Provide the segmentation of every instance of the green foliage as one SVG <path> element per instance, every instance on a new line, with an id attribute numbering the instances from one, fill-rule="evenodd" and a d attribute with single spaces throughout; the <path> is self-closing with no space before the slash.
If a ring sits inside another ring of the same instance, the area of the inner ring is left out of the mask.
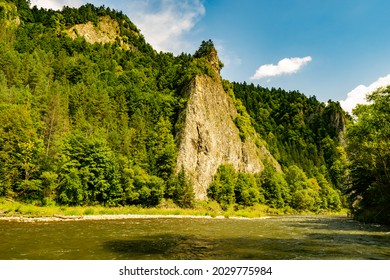
<path id="1" fill-rule="evenodd" d="M 308 179 L 304 171 L 297 166 L 293 165 L 288 168 L 285 176 L 291 192 L 291 207 L 298 210 L 304 210 L 317 211 L 323 206 L 321 205 L 320 192 L 321 188 L 315 178 Z"/>
<path id="2" fill-rule="evenodd" d="M 156 131 L 150 135 L 151 148 L 149 149 L 150 155 L 149 159 L 151 172 L 155 173 L 159 177 L 167 181 L 171 175 L 174 171 L 176 163 L 177 151 L 176 145 L 172 133 L 172 126 L 170 122 L 166 119 L 160 118 L 160 119 L 156 126 Z"/>
<path id="3" fill-rule="evenodd" d="M 344 129 L 347 119 L 338 102 L 329 101 L 327 105 L 318 101 L 313 97 L 307 97 L 296 91 L 287 92 L 281 89 L 268 89 L 253 85 L 233 83 L 234 96 L 242 102 L 250 119 L 248 119 L 244 113 L 236 122 L 241 134 L 245 135 L 243 127 L 251 128 L 250 123 L 265 141 L 268 149 L 286 171 L 286 182 L 281 179 L 281 175 L 275 174 L 266 169 L 263 178 L 263 185 L 266 201 L 274 207 L 282 207 L 288 205 L 296 209 L 310 209 L 314 211 L 321 209 L 339 209 L 340 205 L 340 191 L 344 192 L 347 182 L 347 158 L 343 147 L 344 135 Z M 321 188 L 315 187 L 316 183 L 308 184 L 311 179 L 315 179 L 320 176 L 326 191 Z M 327 196 L 333 196 L 332 205 L 319 201 L 331 199 Z M 247 125 L 242 125 L 243 121 L 238 122 L 244 118 Z M 317 195 L 318 191 L 322 192 L 322 195 Z"/>
<path id="4" fill-rule="evenodd" d="M 237 177 L 236 171 L 232 165 L 227 164 L 225 165 L 220 165 L 214 178 L 208 189 L 208 197 L 213 200 L 217 201 L 222 207 L 226 211 L 227 207 L 235 202 L 235 194 L 234 190 Z"/>
<path id="5" fill-rule="evenodd" d="M 348 155 L 350 162 L 349 166 L 351 182 L 349 190 L 349 195 L 353 214 L 359 219 L 366 221 L 385 223 L 389 223 L 390 219 L 390 208 L 389 204 L 390 198 L 390 176 L 389 176 L 390 156 L 390 87 L 380 89 L 367 97 L 372 103 L 368 105 L 359 105 L 353 112 L 356 117 L 357 121 L 349 126 L 347 131 L 348 139 Z"/>
<path id="6" fill-rule="evenodd" d="M 83 204 L 84 200 L 84 195 L 85 191 L 82 188 L 82 183 L 78 169 L 67 166 L 65 170 L 62 171 L 60 184 L 58 189 L 58 193 L 57 200 L 60 204 L 73 206 L 75 205 L 79 205 Z"/>
<path id="7" fill-rule="evenodd" d="M 184 67 L 182 75 L 179 79 L 179 84 L 183 84 L 184 85 L 189 83 L 195 76 L 205 74 L 213 78 L 215 77 L 215 74 L 209 62 L 206 57 L 202 57 L 200 58 L 195 58 L 193 59 Z"/>
<path id="8" fill-rule="evenodd" d="M 195 52 L 194 57 L 196 58 L 207 57 L 213 49 L 215 49 L 213 41 L 210 39 L 207 41 L 202 41 L 200 46 L 198 50 Z"/>
<path id="9" fill-rule="evenodd" d="M 325 178 L 321 173 L 317 173 L 318 180 L 316 177 L 308 178 L 306 174 L 302 169 L 295 165 L 292 165 L 286 169 L 284 174 L 276 171 L 267 165 L 264 171 L 259 178 L 258 186 L 260 185 L 265 198 L 265 204 L 266 204 L 274 208 L 280 208 L 289 207 L 298 211 L 307 211 L 318 212 L 324 210 L 339 211 L 341 208 L 341 203 L 340 194 L 337 190 L 333 189 Z"/>
<path id="10" fill-rule="evenodd" d="M 42 142 L 38 137 L 37 132 L 34 126 L 29 110 L 24 105 L 6 105 L 0 109 L 0 195 L 11 196 L 11 197 L 18 196 L 28 198 L 30 195 L 36 198 L 40 196 L 40 191 L 39 176 L 40 162 L 42 154 Z"/>
<path id="11" fill-rule="evenodd" d="M 48 201 L 52 201 L 53 198 L 55 198 L 55 190 L 58 185 L 58 176 L 59 175 L 54 172 L 47 171 L 43 171 L 40 177 L 40 178 L 42 182 L 43 200 L 47 202 Z"/>
<path id="12" fill-rule="evenodd" d="M 142 169 L 136 166 L 135 170 L 134 183 L 134 188 L 137 193 L 138 194 L 136 198 L 131 204 L 135 204 L 144 206 L 149 207 L 155 206 L 159 204 L 163 198 L 164 194 L 164 182 L 161 178 L 148 174 Z"/>
<path id="13" fill-rule="evenodd" d="M 344 185 L 345 156 L 342 151 L 338 151 L 343 134 L 346 118 L 345 114 L 342 110 L 339 103 L 330 101 L 326 105 L 318 101 L 313 97 L 308 98 L 302 94 L 296 91 L 287 92 L 281 89 L 268 89 L 253 85 L 233 83 L 234 96 L 241 101 L 249 115 L 254 128 L 267 143 L 267 147 L 283 166 L 297 165 L 306 173 L 313 177 L 313 171 L 325 165 L 326 169 L 320 169 L 328 180 L 332 181 L 333 187 L 340 188 Z"/>
<path id="14" fill-rule="evenodd" d="M 175 179 L 173 183 L 173 185 L 172 196 L 175 203 L 179 206 L 183 208 L 193 208 L 195 203 L 195 195 L 192 182 L 190 181 L 186 175 L 184 168 L 182 168 Z"/>
<path id="15" fill-rule="evenodd" d="M 208 189 L 208 197 L 213 200 L 217 201 L 221 205 L 222 209 L 227 210 L 230 206 L 235 204 L 246 207 L 251 206 L 260 202 L 264 202 L 264 197 L 256 179 L 255 175 L 248 173 L 236 172 L 233 166 L 229 164 L 224 164 L 219 166 L 217 172 L 214 177 L 213 180 Z"/>
<path id="16" fill-rule="evenodd" d="M 245 173 L 239 172 L 237 178 L 235 186 L 235 200 L 238 205 L 247 206 L 252 206 L 260 202 L 264 203 L 264 195 L 261 193 L 256 181 L 255 175 L 249 173 Z"/>
<path id="17" fill-rule="evenodd" d="M 98 136 L 88 138 L 80 133 L 76 133 L 69 136 L 64 145 L 63 161 L 60 173 L 59 202 L 63 204 L 77 205 L 87 203 L 87 204 L 100 203 L 107 205 L 114 205 L 118 204 L 122 190 L 119 180 L 119 167 L 114 155 L 103 139 L 99 139 Z"/>
<path id="18" fill-rule="evenodd" d="M 290 194 L 288 189 L 288 185 L 285 179 L 281 173 L 277 172 L 270 166 L 266 166 L 265 170 L 264 170 L 259 179 L 261 186 L 264 191 L 264 195 L 266 202 L 266 204 L 272 207 L 277 208 L 283 208 L 290 200 Z"/>
<path id="19" fill-rule="evenodd" d="M 235 106 L 237 110 L 237 115 L 234 120 L 235 125 L 236 125 L 239 130 L 239 135 L 242 141 L 244 141 L 253 134 L 253 128 L 252 126 L 250 117 L 245 108 L 239 99 L 235 99 Z"/>
<path id="20" fill-rule="evenodd" d="M 1 2 L 0 0 L 0 20 L 8 20 L 12 19 L 17 16 L 17 11 L 16 6 L 11 3 L 10 3 L 7 1 L 2 0 Z"/>
<path id="21" fill-rule="evenodd" d="M 216 55 L 216 50 L 213 42 L 210 38 L 208 41 L 202 41 L 200 48 L 196 51 L 194 55 L 195 61 L 201 61 L 203 60 L 208 62 L 209 66 L 213 66 L 218 71 L 223 68 L 223 64 L 218 58 Z M 212 70 L 212 67 L 207 67 L 209 72 L 204 72 L 210 76 L 214 78 L 214 70 Z"/>

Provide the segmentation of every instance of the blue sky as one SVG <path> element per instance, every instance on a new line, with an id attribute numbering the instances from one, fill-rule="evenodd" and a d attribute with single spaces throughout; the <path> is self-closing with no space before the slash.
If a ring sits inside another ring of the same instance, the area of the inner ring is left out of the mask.
<path id="1" fill-rule="evenodd" d="M 158 51 L 168 51 L 177 54 L 184 52 L 193 53 L 199 46 L 202 40 L 212 39 L 225 66 L 222 72 L 223 78 L 234 81 L 258 84 L 265 87 L 280 87 L 287 90 L 298 90 L 307 95 L 314 95 L 321 101 L 338 100 L 346 110 L 350 110 L 357 102 L 364 102 L 365 94 L 380 86 L 390 84 L 390 1 L 382 0 L 242 0 L 135 0 L 122 1 L 114 0 L 105 1 L 95 0 L 83 1 L 53 0 L 49 1 L 31 0 L 31 4 L 59 10 L 63 5 L 78 6 L 89 2 L 98 6 L 105 5 L 124 12 L 139 27 L 149 43 Z"/>

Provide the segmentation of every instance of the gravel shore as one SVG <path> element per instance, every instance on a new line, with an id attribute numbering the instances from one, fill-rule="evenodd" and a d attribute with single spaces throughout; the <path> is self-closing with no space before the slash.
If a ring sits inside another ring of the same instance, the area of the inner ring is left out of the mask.
<path id="1" fill-rule="evenodd" d="M 48 217 L 38 217 L 18 216 L 0 217 L 0 221 L 21 222 L 45 222 L 68 221 L 74 221 L 97 220 L 108 220 L 131 219 L 145 219 L 176 218 L 206 219 L 225 219 L 225 216 L 218 216 L 214 217 L 208 216 L 182 215 L 148 215 L 126 214 L 119 214 L 117 215 L 94 215 L 72 216 L 56 215 Z M 265 219 L 270 217 L 266 216 L 265 217 L 255 218 L 231 217 L 228 219 Z"/>

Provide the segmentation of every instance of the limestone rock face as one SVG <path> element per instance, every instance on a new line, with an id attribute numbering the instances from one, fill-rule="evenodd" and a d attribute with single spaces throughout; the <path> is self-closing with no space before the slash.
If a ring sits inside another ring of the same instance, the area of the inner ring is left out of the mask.
<path id="1" fill-rule="evenodd" d="M 233 121 L 238 114 L 231 97 L 226 94 L 223 88 L 220 78 L 212 78 L 206 75 L 201 75 L 194 78 L 188 87 L 186 91 L 188 98 L 187 106 L 180 116 L 179 121 L 182 127 L 179 137 L 179 151 L 177 161 L 177 170 L 185 169 L 187 175 L 193 183 L 196 199 L 203 200 L 207 199 L 207 189 L 211 182 L 220 164 L 232 164 L 236 170 L 252 173 L 256 173 L 261 172 L 264 168 L 263 161 L 266 159 L 277 165 L 276 161 L 264 146 L 260 146 L 255 144 L 252 138 L 248 138 L 242 143 L 238 129 Z"/>
<path id="2" fill-rule="evenodd" d="M 80 36 L 85 38 L 86 41 L 91 44 L 98 43 L 102 44 L 109 43 L 115 43 L 118 39 L 120 43 L 120 47 L 126 50 L 133 50 L 136 48 L 129 43 L 125 43 L 120 35 L 120 30 L 118 22 L 108 16 L 104 16 L 99 18 L 98 26 L 94 26 L 92 22 L 88 22 L 84 24 L 77 24 L 69 29 L 68 28 L 67 33 L 73 40 Z M 133 36 L 139 36 L 133 30 Z"/>

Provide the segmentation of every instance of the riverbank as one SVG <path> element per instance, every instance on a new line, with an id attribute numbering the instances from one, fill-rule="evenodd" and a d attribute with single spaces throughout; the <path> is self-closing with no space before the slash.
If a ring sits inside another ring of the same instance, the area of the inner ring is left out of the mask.
<path id="1" fill-rule="evenodd" d="M 2 199 L 0 202 L 0 220 L 7 221 L 30 222 L 41 221 L 45 222 L 54 221 L 96 220 L 128 219 L 139 218 L 219 218 L 244 219 L 263 219 L 272 216 L 280 215 L 315 214 L 317 213 L 299 213 L 291 209 L 277 209 L 271 208 L 265 205 L 257 205 L 241 209 L 236 209 L 232 207 L 226 210 L 222 210 L 218 204 L 213 202 L 198 202 L 194 208 L 188 209 L 179 208 L 170 201 L 164 201 L 159 207 L 151 208 L 145 208 L 134 206 L 111 207 L 95 206 L 67 206 L 49 205 L 43 206 L 24 203 Z M 337 213 L 319 213 L 322 214 L 331 214 L 346 215 L 346 211 Z"/>
<path id="2" fill-rule="evenodd" d="M 217 216 L 215 217 L 207 216 L 185 215 L 148 215 L 126 214 L 119 214 L 117 215 L 96 215 L 74 216 L 63 216 L 57 215 L 50 217 L 45 217 L 23 216 L 24 215 L 16 216 L 10 216 L 0 217 L 0 221 L 19 222 L 48 222 L 71 221 L 80 221 L 103 220 L 113 220 L 136 219 L 162 219 L 160 218 L 169 219 L 174 219 L 178 218 L 183 219 L 183 218 L 198 219 L 227 219 L 225 218 L 234 219 L 267 219 L 271 216 L 265 216 L 256 218 L 234 217 Z"/>

